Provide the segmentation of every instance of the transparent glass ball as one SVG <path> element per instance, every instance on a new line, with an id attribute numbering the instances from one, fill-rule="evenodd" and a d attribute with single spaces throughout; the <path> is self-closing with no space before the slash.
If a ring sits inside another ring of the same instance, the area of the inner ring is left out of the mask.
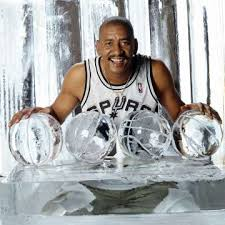
<path id="1" fill-rule="evenodd" d="M 174 124 L 172 130 L 172 143 L 174 148 L 180 153 L 184 156 L 188 158 L 200 158 L 212 155 L 219 147 L 221 143 L 223 134 L 221 124 L 215 119 L 211 119 L 207 116 L 202 114 L 198 111 L 190 110 L 186 111 L 180 115 Z"/>
<path id="2" fill-rule="evenodd" d="M 136 111 L 129 114 L 126 118 L 121 124 L 118 131 L 118 140 L 124 154 L 146 160 L 151 159 L 157 159 L 162 156 L 163 152 L 167 150 L 170 144 L 171 140 L 171 130 L 168 121 L 157 113 L 154 113 L 150 111 L 145 110 L 143 111 Z"/>
<path id="3" fill-rule="evenodd" d="M 97 164 L 103 161 L 106 156 L 112 151 L 115 145 L 116 139 L 116 128 L 114 123 L 107 115 L 99 113 L 95 111 L 91 111 L 89 112 L 84 112 L 79 114 L 74 117 L 68 125 L 66 130 L 65 137 L 65 141 L 67 149 L 77 160 L 87 163 L 93 164 Z"/>
<path id="4" fill-rule="evenodd" d="M 28 119 L 23 119 L 18 123 L 14 124 L 9 131 L 9 147 L 12 154 L 15 159 L 20 163 L 24 165 L 30 165 L 28 164 L 37 165 L 41 165 L 46 164 L 50 162 L 56 158 L 60 152 L 62 147 L 62 141 L 63 139 L 61 127 L 59 123 L 55 118 L 48 114 L 40 113 L 34 113 Z"/>

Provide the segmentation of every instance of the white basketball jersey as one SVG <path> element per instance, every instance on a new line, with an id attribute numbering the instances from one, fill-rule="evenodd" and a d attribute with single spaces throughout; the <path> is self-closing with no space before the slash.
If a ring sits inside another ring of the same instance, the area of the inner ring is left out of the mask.
<path id="1" fill-rule="evenodd" d="M 121 121 L 125 118 L 127 114 L 133 111 L 146 109 L 154 112 L 157 108 L 158 104 L 158 100 L 153 88 L 152 81 L 152 74 L 151 67 L 150 58 L 140 55 L 136 55 L 136 70 L 132 75 L 130 79 L 126 84 L 118 85 L 113 85 L 109 84 L 103 75 L 101 70 L 100 63 L 100 57 L 85 61 L 86 75 L 86 82 L 84 95 L 82 99 L 81 104 L 82 111 L 96 110 L 102 113 L 109 115 L 114 121 L 118 127 Z"/>

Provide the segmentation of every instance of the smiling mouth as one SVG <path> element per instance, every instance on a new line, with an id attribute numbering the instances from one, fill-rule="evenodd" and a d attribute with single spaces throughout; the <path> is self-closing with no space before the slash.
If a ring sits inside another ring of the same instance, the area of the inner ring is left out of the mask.
<path id="1" fill-rule="evenodd" d="M 127 59 L 124 57 L 111 57 L 113 58 L 109 58 L 109 59 L 112 63 L 116 65 L 120 65 L 124 64 L 124 63 Z"/>

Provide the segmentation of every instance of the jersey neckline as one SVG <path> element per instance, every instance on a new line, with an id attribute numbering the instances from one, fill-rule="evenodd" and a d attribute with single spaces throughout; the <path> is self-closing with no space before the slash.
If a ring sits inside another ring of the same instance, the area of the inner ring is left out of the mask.
<path id="1" fill-rule="evenodd" d="M 100 63 L 101 56 L 99 56 L 95 58 L 95 65 L 97 74 L 100 80 L 103 84 L 103 85 L 109 89 L 114 90 L 122 90 L 128 88 L 135 80 L 139 72 L 140 68 L 139 57 L 135 56 L 136 63 L 136 67 L 135 70 L 131 76 L 131 77 L 129 81 L 124 83 L 125 84 L 114 85 L 116 84 L 109 84 L 105 77 L 104 76 L 101 68 Z"/>

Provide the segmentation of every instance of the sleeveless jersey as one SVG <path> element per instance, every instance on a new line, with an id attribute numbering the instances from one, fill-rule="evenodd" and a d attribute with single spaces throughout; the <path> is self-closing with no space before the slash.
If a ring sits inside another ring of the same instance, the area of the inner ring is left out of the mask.
<path id="1" fill-rule="evenodd" d="M 96 57 L 96 58 L 85 61 L 86 77 L 86 81 L 84 94 L 81 103 L 82 112 L 86 111 L 95 110 L 108 115 L 113 119 L 117 127 L 121 123 L 128 113 L 138 110 L 142 110 L 147 109 L 147 110 L 156 111 L 158 104 L 158 100 L 152 85 L 152 78 L 151 59 L 146 56 L 140 55 L 136 56 L 136 68 L 129 81 L 125 84 L 119 85 L 115 85 L 109 84 L 103 75 L 100 65 L 100 57 Z M 117 92 L 120 91 L 120 94 Z"/>

